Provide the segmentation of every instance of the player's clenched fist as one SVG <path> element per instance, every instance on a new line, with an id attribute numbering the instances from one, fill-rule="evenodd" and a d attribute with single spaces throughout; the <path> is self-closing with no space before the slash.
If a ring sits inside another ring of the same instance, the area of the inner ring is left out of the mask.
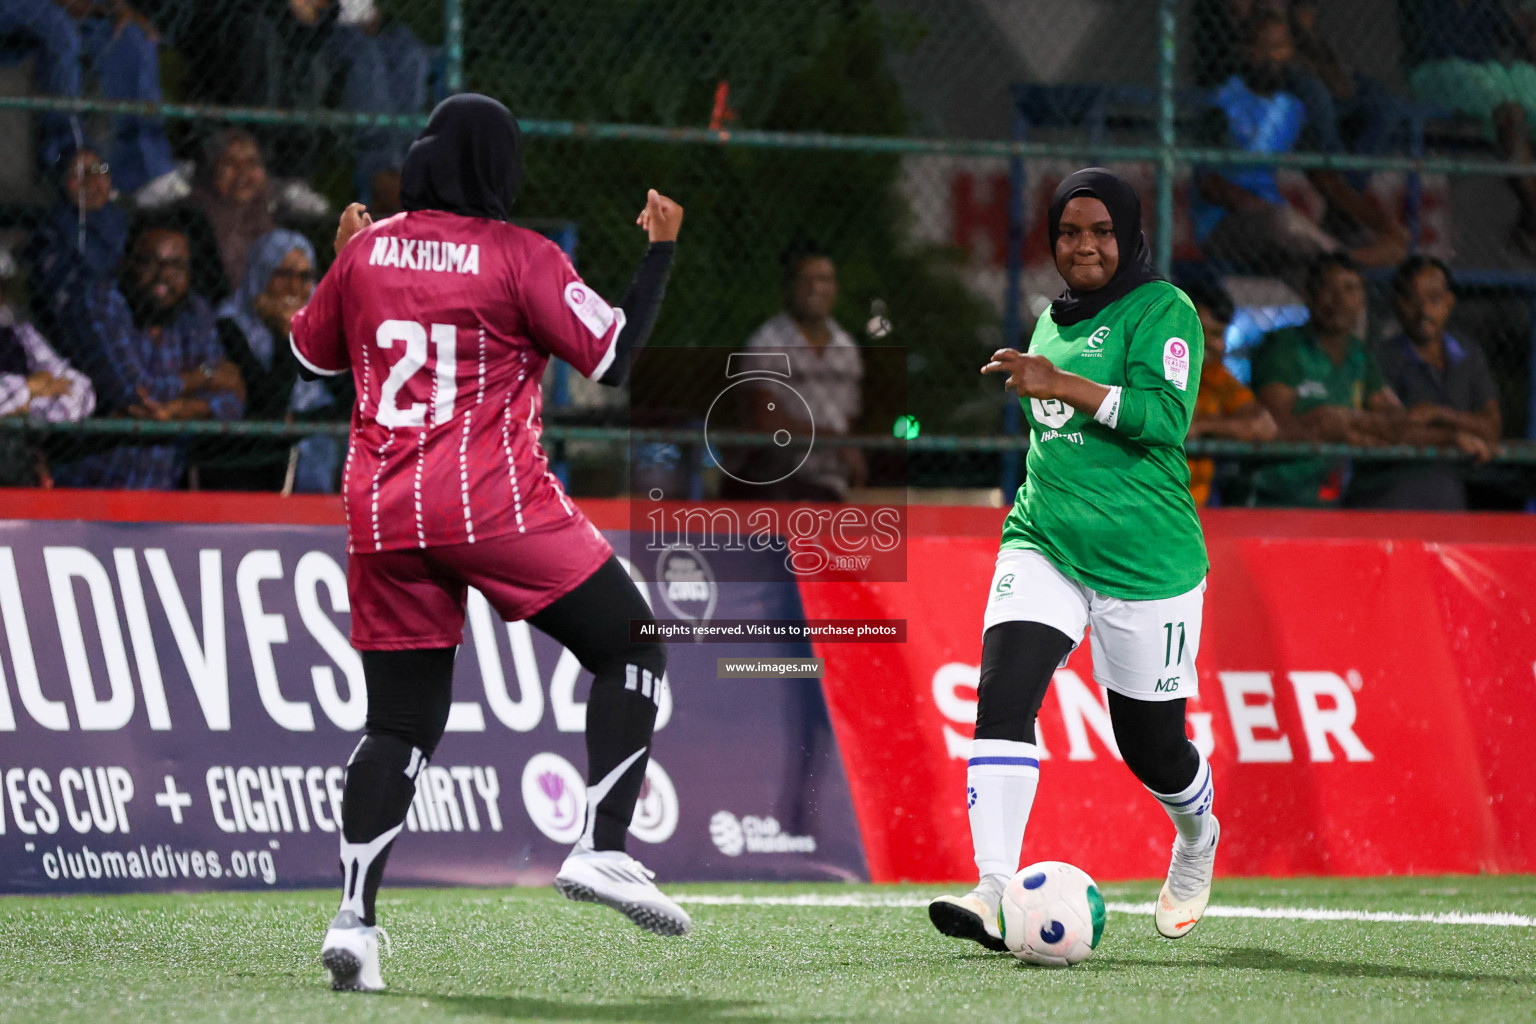
<path id="1" fill-rule="evenodd" d="M 352 203 L 347 206 L 341 215 L 334 243 L 334 250 L 338 255 L 353 236 L 372 224 L 372 218 L 366 211 L 366 207 L 360 203 Z"/>
<path id="2" fill-rule="evenodd" d="M 683 208 L 673 200 L 660 194 L 656 189 L 649 189 L 646 205 L 637 218 L 636 223 L 643 229 L 647 231 L 650 242 L 671 242 L 677 239 L 684 213 Z"/>
<path id="3" fill-rule="evenodd" d="M 1038 398 L 1054 398 L 1059 372 L 1053 363 L 1045 357 L 1023 353 L 1010 349 L 999 349 L 993 355 L 991 361 L 982 368 L 981 373 L 1008 373 L 1006 387 L 1021 397 Z"/>

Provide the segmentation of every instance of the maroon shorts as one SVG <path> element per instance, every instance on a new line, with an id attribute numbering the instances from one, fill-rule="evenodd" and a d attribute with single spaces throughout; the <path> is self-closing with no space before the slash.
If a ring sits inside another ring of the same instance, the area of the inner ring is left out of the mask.
<path id="1" fill-rule="evenodd" d="M 474 543 L 349 555 L 348 570 L 352 645 L 359 650 L 395 650 L 451 647 L 462 642 L 468 587 L 478 589 L 506 622 L 529 618 L 588 579 L 614 552 L 604 537 L 578 512 L 573 518 L 536 533 L 510 533 Z"/>

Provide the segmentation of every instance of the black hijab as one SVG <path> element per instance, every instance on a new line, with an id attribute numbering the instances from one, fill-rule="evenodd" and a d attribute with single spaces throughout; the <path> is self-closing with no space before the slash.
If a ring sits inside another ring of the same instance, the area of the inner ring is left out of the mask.
<path id="1" fill-rule="evenodd" d="M 523 177 L 520 128 L 509 110 L 498 101 L 480 94 L 466 93 L 452 96 L 437 105 L 420 137 L 412 144 L 403 165 L 400 192 L 402 206 L 407 211 L 440 210 L 466 216 L 506 220 Z"/>
<path id="2" fill-rule="evenodd" d="M 1102 168 L 1086 168 L 1075 172 L 1063 180 L 1053 195 L 1048 214 L 1048 233 L 1053 263 L 1061 218 L 1069 201 L 1079 196 L 1091 196 L 1104 202 L 1113 223 L 1119 252 L 1119 261 L 1115 274 L 1097 290 L 1077 292 L 1069 286 L 1051 303 L 1051 316 L 1056 325 L 1067 326 L 1094 318 L 1111 304 L 1145 283 L 1163 280 L 1152 265 L 1150 249 L 1142 227 L 1140 202 L 1136 191 L 1116 175 Z"/>

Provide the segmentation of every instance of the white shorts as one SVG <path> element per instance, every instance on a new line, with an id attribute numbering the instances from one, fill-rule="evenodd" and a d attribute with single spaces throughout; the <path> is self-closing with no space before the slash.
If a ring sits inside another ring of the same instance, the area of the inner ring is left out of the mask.
<path id="1" fill-rule="evenodd" d="M 1075 649 L 1089 626 L 1094 678 L 1100 685 L 1133 699 L 1159 701 L 1198 696 L 1198 680 L 1195 664 L 1200 641 L 1205 581 L 1186 593 L 1162 600 L 1124 600 L 1101 594 L 1066 576 L 1041 554 L 1032 550 L 1000 550 L 984 616 L 984 631 L 999 623 L 1013 621 L 1039 622 L 1057 629 L 1072 639 Z"/>

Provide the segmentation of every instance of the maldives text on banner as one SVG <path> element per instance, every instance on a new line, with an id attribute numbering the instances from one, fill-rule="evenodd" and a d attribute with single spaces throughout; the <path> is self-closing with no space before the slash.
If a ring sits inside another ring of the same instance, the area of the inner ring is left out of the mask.
<path id="1" fill-rule="evenodd" d="M 349 645 L 344 531 L 337 526 L 145 524 L 13 521 L 0 523 L 0 736 L 0 893 L 334 885 L 343 766 L 357 740 L 366 710 L 360 659 Z M 810 644 L 802 639 L 742 645 L 673 644 L 650 767 L 631 831 L 636 854 L 668 879 L 859 879 L 866 874 L 842 768 L 816 679 L 719 681 L 719 655 L 808 658 Z M 571 654 L 524 624 L 504 625 L 473 592 L 447 735 L 423 776 L 389 875 L 398 884 L 546 884 L 583 827 L 585 694 L 590 679 Z M 723 588 L 717 603 L 721 616 L 802 620 L 796 587 L 782 580 Z M 609 535 L 622 554 L 626 535 Z"/>

